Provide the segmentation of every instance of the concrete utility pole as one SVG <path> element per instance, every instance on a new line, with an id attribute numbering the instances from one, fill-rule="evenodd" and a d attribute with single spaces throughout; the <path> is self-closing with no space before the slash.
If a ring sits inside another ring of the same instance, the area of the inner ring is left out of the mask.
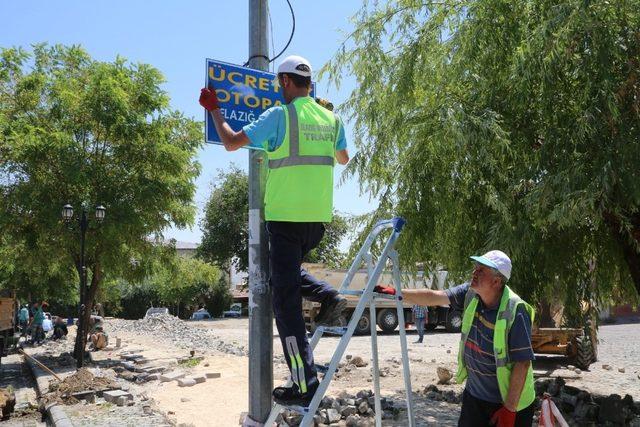
<path id="1" fill-rule="evenodd" d="M 266 156 L 263 151 L 249 150 L 249 352 L 249 416 L 252 420 L 263 423 L 267 420 L 272 405 L 271 394 L 273 383 L 273 326 L 271 296 L 268 280 L 268 242 L 264 224 L 263 195 L 266 169 L 264 161 Z M 269 60 L 267 24 L 268 0 L 249 0 L 249 68 L 268 71 Z"/>

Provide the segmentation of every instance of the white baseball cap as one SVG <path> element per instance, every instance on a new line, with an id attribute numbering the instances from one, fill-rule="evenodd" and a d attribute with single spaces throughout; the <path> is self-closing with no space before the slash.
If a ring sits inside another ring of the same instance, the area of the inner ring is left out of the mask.
<path id="1" fill-rule="evenodd" d="M 510 258 L 503 252 L 498 250 L 493 250 L 488 252 L 481 256 L 471 256 L 470 258 L 475 261 L 479 263 L 494 269 L 498 271 L 508 280 L 511 274 L 512 266 Z"/>
<path id="2" fill-rule="evenodd" d="M 312 70 L 311 65 L 308 60 L 300 56 L 295 55 L 291 55 L 284 59 L 284 60 L 279 66 L 277 70 L 278 74 L 283 73 L 291 73 L 299 75 L 305 77 L 311 77 Z"/>

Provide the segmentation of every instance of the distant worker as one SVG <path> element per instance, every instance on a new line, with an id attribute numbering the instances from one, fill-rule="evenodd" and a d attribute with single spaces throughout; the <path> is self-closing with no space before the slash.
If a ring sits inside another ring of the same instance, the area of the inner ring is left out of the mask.
<path id="1" fill-rule="evenodd" d="M 425 306 L 414 304 L 412 308 L 412 312 L 414 317 L 415 325 L 418 335 L 418 340 L 414 343 L 422 343 L 423 341 L 425 329 L 425 323 L 428 311 L 428 308 Z"/>
<path id="2" fill-rule="evenodd" d="M 20 333 L 22 337 L 26 336 L 29 320 L 29 313 L 28 306 L 29 305 L 25 304 L 20 308 L 18 315 L 18 322 Z"/>
<path id="3" fill-rule="evenodd" d="M 108 344 L 108 336 L 104 330 L 102 324 L 97 324 L 94 329 L 90 336 L 91 349 L 95 351 L 104 349 Z"/>
<path id="4" fill-rule="evenodd" d="M 55 321 L 53 325 L 53 339 L 55 340 L 62 339 L 66 337 L 68 333 L 68 329 L 64 318 L 59 316 L 57 316 Z"/>
<path id="5" fill-rule="evenodd" d="M 452 309 L 464 311 L 458 362 L 457 383 L 467 379 L 458 426 L 488 426 L 496 423 L 499 427 L 532 426 L 535 395 L 531 362 L 534 358 L 531 342 L 531 332 L 534 315 L 534 309 L 510 289 L 506 284 L 511 275 L 512 266 L 509 257 L 501 251 L 493 250 L 481 256 L 471 256 L 475 263 L 471 282 L 445 290 L 413 289 L 403 290 L 403 298 L 410 303 L 433 306 L 450 304 Z M 396 293 L 392 287 L 378 287 L 377 292 Z"/>
<path id="6" fill-rule="evenodd" d="M 31 322 L 29 326 L 31 333 L 31 342 L 35 344 L 41 343 L 44 338 L 44 334 L 42 326 L 44 319 L 44 313 L 42 305 L 37 302 L 33 304 L 32 312 L 33 316 Z"/>
<path id="7" fill-rule="evenodd" d="M 273 294 L 273 306 L 277 327 L 294 385 L 290 387 L 276 387 L 272 393 L 277 403 L 308 406 L 319 384 L 312 352 L 307 339 L 304 319 L 302 315 L 302 297 L 322 304 L 318 324 L 331 324 L 339 318 L 348 301 L 328 284 L 317 280 L 300 267 L 306 254 L 318 245 L 325 232 L 324 223 L 332 222 L 334 163 L 347 164 L 349 160 L 343 126 L 338 116 L 316 102 L 310 95 L 312 70 L 309 61 L 299 56 L 288 56 L 278 68 L 278 82 L 286 104 L 273 107 L 264 112 L 256 121 L 247 125 L 237 133 L 226 122 L 220 110 L 215 88 L 202 89 L 199 102 L 210 113 L 221 141 L 229 152 L 247 146 L 265 149 L 268 160 L 268 174 L 265 193 L 265 217 L 270 247 L 270 283 Z"/>

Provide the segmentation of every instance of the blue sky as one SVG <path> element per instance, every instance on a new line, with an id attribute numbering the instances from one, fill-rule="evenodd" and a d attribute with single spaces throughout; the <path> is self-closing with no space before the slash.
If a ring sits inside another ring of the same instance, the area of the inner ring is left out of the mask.
<path id="1" fill-rule="evenodd" d="M 4 18 L 0 31 L 0 47 L 22 46 L 26 48 L 35 43 L 46 42 L 50 44 L 80 44 L 97 60 L 112 61 L 118 54 L 133 62 L 149 63 L 162 71 L 167 81 L 164 87 L 171 97 L 171 107 L 201 121 L 204 113 L 196 101 L 205 76 L 205 57 L 242 65 L 248 57 L 248 1 L 171 1 L 147 2 L 133 0 L 95 1 L 67 0 L 60 2 L 34 0 L 27 2 L 4 2 L 2 8 Z M 281 58 L 290 54 L 304 55 L 316 70 L 331 58 L 352 26 L 349 19 L 361 6 L 361 0 L 325 1 L 291 0 L 296 16 L 296 31 L 290 46 Z M 198 216 L 191 230 L 167 229 L 165 236 L 183 241 L 200 242 L 201 232 L 197 223 L 209 194 L 212 181 L 219 169 L 226 169 L 232 163 L 247 170 L 247 150 L 228 154 L 221 146 L 206 145 L 198 155 L 202 168 L 195 199 L 198 209 Z M 344 213 L 359 214 L 372 210 L 377 204 L 360 195 L 358 182 L 352 179 L 335 190 L 335 208 Z M 271 0 L 269 4 L 272 18 L 275 55 L 284 47 L 291 31 L 291 16 L 285 0 Z M 346 76 L 340 92 L 328 87 L 327 81 L 318 81 L 317 95 L 330 99 L 337 105 L 345 99 L 353 87 L 355 80 Z M 347 124 L 346 131 L 350 152 L 354 153 L 351 125 Z M 343 171 L 339 165 L 336 169 L 336 179 Z"/>

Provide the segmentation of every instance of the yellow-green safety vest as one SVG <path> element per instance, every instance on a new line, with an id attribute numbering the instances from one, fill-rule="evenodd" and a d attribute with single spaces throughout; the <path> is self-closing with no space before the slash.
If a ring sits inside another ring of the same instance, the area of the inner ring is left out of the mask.
<path id="1" fill-rule="evenodd" d="M 335 161 L 336 144 L 339 132 L 340 122 L 335 114 L 318 104 L 310 97 L 298 97 L 291 104 L 283 105 L 285 111 L 286 125 L 283 143 L 274 151 L 268 153 L 268 172 L 265 196 L 265 220 L 270 221 L 303 222 L 331 222 L 333 206 L 333 169 Z"/>
<path id="2" fill-rule="evenodd" d="M 520 304 L 524 305 L 533 323 L 535 314 L 534 309 L 507 286 L 505 285 L 499 306 L 494 329 L 493 346 L 496 365 L 497 377 L 500 393 L 504 402 L 507 398 L 513 362 L 509 362 L 508 335 L 511 327 L 515 319 L 517 308 Z M 456 378 L 459 385 L 467 378 L 467 371 L 464 361 L 464 353 L 466 341 L 473 322 L 479 298 L 475 292 L 470 288 L 465 299 L 465 304 L 458 357 L 458 368 Z M 525 383 L 517 407 L 517 412 L 532 404 L 535 398 L 535 394 L 532 365 L 530 365 L 527 372 Z"/>

